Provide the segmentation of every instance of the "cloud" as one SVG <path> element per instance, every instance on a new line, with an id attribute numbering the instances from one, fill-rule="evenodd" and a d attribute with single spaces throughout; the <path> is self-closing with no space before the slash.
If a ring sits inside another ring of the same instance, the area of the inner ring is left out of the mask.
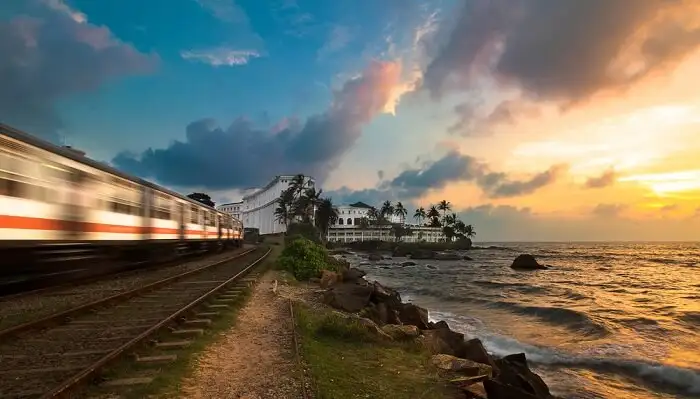
<path id="1" fill-rule="evenodd" d="M 318 30 L 322 25 L 316 23 L 315 17 L 310 13 L 302 10 L 295 0 L 279 0 L 272 3 L 269 8 L 275 21 L 282 26 L 283 34 L 299 38 L 305 37 Z"/>
<path id="2" fill-rule="evenodd" d="M 677 210 L 680 208 L 678 204 L 667 204 L 669 205 L 665 205 L 659 208 L 660 211 L 665 212 L 669 212 Z"/>
<path id="3" fill-rule="evenodd" d="M 568 167 L 564 165 L 555 165 L 548 169 L 525 180 L 517 180 L 505 173 L 492 172 L 488 165 L 468 155 L 462 154 L 455 150 L 451 150 L 443 157 L 435 161 L 425 162 L 420 167 L 405 169 L 392 179 L 381 182 L 376 188 L 354 190 L 344 187 L 328 194 L 342 202 L 364 201 L 370 203 L 377 203 L 388 199 L 392 200 L 399 199 L 406 201 L 420 197 L 432 190 L 442 189 L 451 183 L 470 182 L 476 184 L 489 198 L 505 198 L 516 197 L 531 194 L 540 189 L 557 181 Z"/>
<path id="4" fill-rule="evenodd" d="M 541 214 L 527 208 L 518 208 L 510 206 L 497 206 L 490 203 L 461 210 L 455 210 L 461 220 L 474 226 L 477 234 L 476 239 L 480 242 L 499 242 L 522 241 L 538 242 L 567 241 L 609 241 L 622 239 L 636 241 L 677 241 L 700 240 L 700 233 L 696 227 L 697 220 L 685 219 L 627 219 L 614 215 L 603 218 L 594 215 L 571 217 L 549 214 Z"/>
<path id="5" fill-rule="evenodd" d="M 348 27 L 340 25 L 335 25 L 331 30 L 327 39 L 323 46 L 318 51 L 317 58 L 321 59 L 341 50 L 347 46 L 353 39 L 352 33 Z"/>
<path id="6" fill-rule="evenodd" d="M 224 47 L 206 50 L 190 50 L 182 51 L 180 54 L 183 59 L 197 61 L 208 64 L 215 67 L 222 66 L 237 66 L 247 64 L 251 58 L 257 58 L 261 56 L 257 51 L 251 50 L 237 50 Z"/>
<path id="7" fill-rule="evenodd" d="M 623 211 L 629 207 L 624 204 L 599 204 L 591 210 L 592 214 L 596 216 L 605 218 L 612 217 L 616 217 Z"/>
<path id="8" fill-rule="evenodd" d="M 204 9 L 218 19 L 225 22 L 232 23 L 243 23 L 247 24 L 249 21 L 247 14 L 241 7 L 237 5 L 235 0 L 194 0 Z"/>
<path id="9" fill-rule="evenodd" d="M 590 178 L 586 180 L 585 187 L 588 188 L 602 188 L 610 186 L 614 184 L 617 178 L 617 174 L 613 169 L 609 169 L 599 176 Z"/>
<path id="10" fill-rule="evenodd" d="M 401 69 L 398 63 L 373 61 L 360 76 L 350 80 L 338 91 L 334 93 L 333 102 L 325 112 L 309 117 L 304 123 L 291 119 L 271 130 L 258 129 L 245 119 L 237 119 L 227 128 L 221 129 L 210 118 L 193 122 L 187 126 L 185 142 L 176 141 L 165 149 L 148 149 L 138 156 L 122 152 L 112 162 L 121 169 L 148 178 L 154 178 L 164 184 L 180 187 L 200 186 L 209 189 L 242 188 L 262 184 L 274 175 L 300 173 L 311 175 L 321 182 L 337 166 L 341 156 L 351 148 L 362 133 L 361 129 L 383 110 L 391 95 L 392 88 L 399 83 Z"/>
<path id="11" fill-rule="evenodd" d="M 558 100 L 569 103 L 583 100 L 604 89 L 622 88 L 654 72 L 674 64 L 700 44 L 700 28 L 691 25 L 700 5 L 692 0 L 663 1 L 637 0 L 632 8 L 627 0 L 518 0 L 469 0 L 460 10 L 454 25 L 444 24 L 445 29 L 450 29 L 448 38 L 425 70 L 422 87 L 437 98 L 452 90 L 463 90 L 475 86 L 477 81 L 487 75 L 494 77 L 499 84 L 519 88 L 529 97 L 540 100 Z"/>
<path id="12" fill-rule="evenodd" d="M 160 61 L 156 54 L 146 55 L 116 38 L 108 28 L 91 24 L 83 13 L 73 10 L 60 1 L 44 1 L 39 7 L 27 2 L 26 12 L 31 12 L 33 16 L 19 15 L 7 21 L 0 21 L 0 87 L 0 120 L 51 140 L 57 140 L 57 132 L 66 125 L 55 110 L 56 101 L 67 96 L 97 89 L 106 82 L 125 75 L 147 74 L 153 71 Z"/>
<path id="13" fill-rule="evenodd" d="M 529 179 L 522 181 L 515 181 L 508 178 L 508 176 L 502 173 L 490 173 L 479 179 L 479 186 L 489 193 L 492 198 L 502 198 L 515 197 L 534 193 L 537 190 L 553 183 L 563 175 L 568 169 L 568 165 L 554 165 L 547 170 L 537 174 Z"/>
<path id="14" fill-rule="evenodd" d="M 455 107 L 455 111 L 458 115 L 458 120 L 448 128 L 448 132 L 453 134 L 457 133 L 465 136 L 489 133 L 495 128 L 501 125 L 515 123 L 519 118 L 526 117 L 537 117 L 540 113 L 539 109 L 535 106 L 522 101 L 512 100 L 503 101 L 484 116 L 480 116 L 477 111 L 483 103 L 474 98 L 472 101 L 459 104 Z"/>

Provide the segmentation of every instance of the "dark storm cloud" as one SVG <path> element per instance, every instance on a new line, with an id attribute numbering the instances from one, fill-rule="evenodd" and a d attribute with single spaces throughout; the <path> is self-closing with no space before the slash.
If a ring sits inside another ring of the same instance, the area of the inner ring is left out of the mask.
<path id="1" fill-rule="evenodd" d="M 429 65 L 424 74 L 423 87 L 439 98 L 449 88 L 467 89 L 480 74 L 474 71 L 489 69 L 502 84 L 515 84 L 533 98 L 562 100 L 569 103 L 584 99 L 601 89 L 621 87 L 678 60 L 700 44 L 700 29 L 684 27 L 677 16 L 688 17 L 697 9 L 697 3 L 689 0 L 683 1 L 636 0 L 632 3 L 626 0 L 467 0 L 445 44 Z M 622 51 L 638 49 L 634 59 L 610 69 Z M 625 68 L 635 63 L 642 66 L 633 72 Z"/>
<path id="2" fill-rule="evenodd" d="M 617 173 L 611 169 L 606 171 L 602 175 L 595 177 L 588 178 L 585 184 L 585 188 L 602 188 L 610 186 L 614 184 L 617 178 Z"/>
<path id="3" fill-rule="evenodd" d="M 426 163 L 421 168 L 407 169 L 398 174 L 395 178 L 382 182 L 375 188 L 359 190 L 352 190 L 346 187 L 327 193 L 338 203 L 345 203 L 361 201 L 371 204 L 376 204 L 386 200 L 403 200 L 407 201 L 421 196 L 434 189 L 441 189 L 451 183 L 466 182 L 472 182 L 482 189 L 487 196 L 495 198 L 515 197 L 530 194 L 542 188 L 555 182 L 566 170 L 566 165 L 557 165 L 526 180 L 515 180 L 504 173 L 491 172 L 488 165 L 468 155 L 461 154 L 457 151 L 451 151 L 437 161 Z"/>
<path id="4" fill-rule="evenodd" d="M 58 100 L 70 95 L 95 89 L 111 79 L 125 75 L 149 73 L 158 64 L 158 58 L 154 55 L 145 55 L 114 37 L 108 28 L 93 25 L 79 18 L 86 17 L 67 8 L 56 8 L 61 2 L 27 2 L 22 10 L 32 15 L 22 15 L 0 22 L 0 120 L 51 140 L 57 140 L 56 132 L 65 125 L 54 108 Z M 41 7 L 42 4 L 53 4 L 53 8 Z"/>
<path id="5" fill-rule="evenodd" d="M 213 120 L 207 119 L 193 122 L 186 128 L 186 141 L 176 141 L 165 149 L 148 149 L 138 156 L 123 153 L 114 158 L 113 163 L 123 170 L 148 178 L 154 178 L 161 183 L 180 187 L 198 186 L 210 189 L 242 188 L 262 184 L 275 175 L 301 173 L 313 176 L 320 182 L 324 181 L 330 171 L 336 167 L 341 156 L 352 147 L 361 134 L 361 128 L 383 109 L 390 97 L 392 89 L 400 77 L 400 69 L 397 64 L 386 62 L 373 62 L 360 77 L 349 80 L 340 91 L 336 92 L 332 104 L 325 112 L 310 117 L 303 123 L 293 121 L 277 125 L 272 129 L 261 129 L 242 119 L 235 120 L 227 129 L 217 126 Z"/>

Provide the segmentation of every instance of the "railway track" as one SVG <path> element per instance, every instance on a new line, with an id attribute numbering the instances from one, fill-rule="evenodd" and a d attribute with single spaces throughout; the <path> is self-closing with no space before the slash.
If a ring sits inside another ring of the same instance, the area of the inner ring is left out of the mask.
<path id="1" fill-rule="evenodd" d="M 42 398 L 67 397 L 73 390 L 94 378 L 102 369 L 167 327 L 178 325 L 183 327 L 170 331 L 176 336 L 186 337 L 199 327 L 209 324 L 217 309 L 226 308 L 238 290 L 229 289 L 230 285 L 243 278 L 253 268 L 268 256 L 271 250 L 259 248 L 240 255 L 236 260 L 230 259 L 162 280 L 144 287 L 90 303 L 75 309 L 16 328 L 0 336 L 0 398 Z M 185 345 L 187 341 L 182 339 L 174 341 L 153 342 L 154 346 L 166 348 Z"/>
<path id="2" fill-rule="evenodd" d="M 22 324 L 58 313 L 85 304 L 136 289 L 178 274 L 194 270 L 238 256 L 247 250 L 238 249 L 212 255 L 201 259 L 181 260 L 180 262 L 137 270 L 131 270 L 88 281 L 81 281 L 18 294 L 0 297 L 0 343 L 7 330 Z"/>

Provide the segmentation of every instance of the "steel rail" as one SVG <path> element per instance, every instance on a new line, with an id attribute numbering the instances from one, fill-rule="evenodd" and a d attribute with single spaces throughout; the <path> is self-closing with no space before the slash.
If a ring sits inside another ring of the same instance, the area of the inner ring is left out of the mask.
<path id="1" fill-rule="evenodd" d="M 273 249 L 269 248 L 266 253 L 238 273 L 173 313 L 133 339 L 106 355 L 78 373 L 66 380 L 58 387 L 40 398 L 45 399 L 61 397 L 67 397 L 71 390 L 80 385 L 96 374 L 105 366 L 119 357 L 125 352 L 134 347 L 150 336 L 157 332 L 182 315 L 242 276 L 268 256 Z"/>
<path id="2" fill-rule="evenodd" d="M 0 331 L 0 341 L 5 340 L 10 336 L 29 330 L 45 327 L 49 325 L 58 324 L 69 317 L 97 307 L 119 301 L 123 301 L 147 291 L 158 288 L 180 279 L 200 272 L 244 256 L 256 250 L 256 247 L 237 254 L 229 258 L 166 278 L 131 290 L 113 295 L 106 298 L 100 299 L 81 305 L 35 320 L 23 323 Z"/>

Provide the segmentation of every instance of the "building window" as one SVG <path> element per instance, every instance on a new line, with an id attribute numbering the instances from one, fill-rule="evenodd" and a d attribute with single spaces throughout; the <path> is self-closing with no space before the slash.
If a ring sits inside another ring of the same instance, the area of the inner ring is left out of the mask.
<path id="1" fill-rule="evenodd" d="M 338 220 L 338 224 L 341 225 L 343 225 L 344 219 L 340 218 Z"/>
<path id="2" fill-rule="evenodd" d="M 351 218 L 347 218 L 347 225 L 352 225 L 352 220 Z"/>

